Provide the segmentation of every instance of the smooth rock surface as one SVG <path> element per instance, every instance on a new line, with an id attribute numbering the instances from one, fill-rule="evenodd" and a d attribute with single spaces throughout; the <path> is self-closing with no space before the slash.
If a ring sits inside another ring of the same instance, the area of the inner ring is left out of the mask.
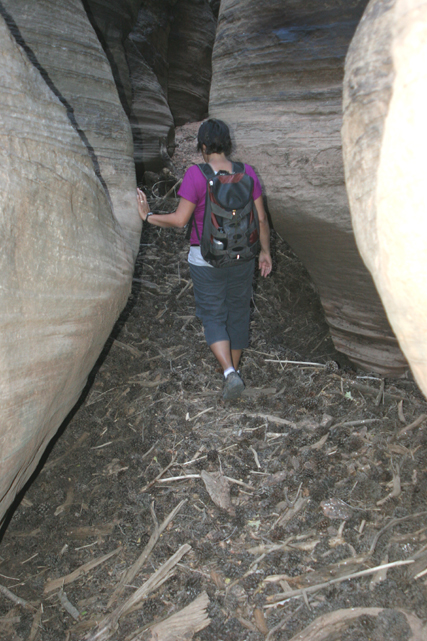
<path id="1" fill-rule="evenodd" d="M 427 2 L 419 0 L 372 0 L 368 6 L 351 44 L 347 57 L 344 90 L 343 144 L 347 185 L 357 243 L 364 260 L 372 274 L 396 335 L 420 387 L 427 395 L 427 227 L 425 189 L 427 134 L 426 110 L 427 82 Z"/>
<path id="2" fill-rule="evenodd" d="M 310 0 L 304 3 L 293 0 L 222 0 L 213 55 L 213 75 L 210 99 L 210 114 L 229 123 L 235 135 L 236 156 L 254 165 L 263 181 L 269 209 L 276 229 L 290 244 L 305 264 L 318 288 L 335 345 L 355 363 L 366 369 L 389 375 L 403 374 L 407 365 L 391 329 L 371 277 L 358 253 L 353 234 L 345 187 L 340 132 L 342 121 L 342 85 L 344 61 L 348 46 L 367 3 L 354 0 L 343 3 L 338 0 L 330 2 Z"/>
<path id="3" fill-rule="evenodd" d="M 168 52 L 169 67 L 168 84 L 168 101 L 177 127 L 189 122 L 201 120 L 207 116 L 212 71 L 211 62 L 216 29 L 216 21 L 208 0 L 178 0 L 172 11 L 172 19 Z"/>
<path id="4" fill-rule="evenodd" d="M 134 155 L 138 178 L 143 174 L 146 169 L 155 170 L 161 169 L 173 154 L 175 141 L 174 120 L 168 101 L 168 78 L 169 74 L 168 53 L 171 18 L 171 12 L 176 0 L 147 0 L 140 9 L 137 19 L 124 43 L 130 75 L 133 96 L 130 117 L 134 142 Z"/>
<path id="5" fill-rule="evenodd" d="M 207 114 L 211 73 L 211 57 L 215 34 L 216 22 L 210 3 L 206 0 L 127 0 L 124 4 L 119 0 L 84 0 L 84 4 L 110 62 L 123 106 L 130 119 L 133 134 L 135 159 L 138 177 L 146 170 L 157 170 L 169 165 L 174 149 L 174 126 L 202 118 Z"/>
<path id="6" fill-rule="evenodd" d="M 139 243 L 140 221 L 137 213 L 130 127 L 120 103 L 107 60 L 79 0 L 70 0 L 65 7 L 46 0 L 31 3 L 14 0 L 0 4 L 0 222 L 2 245 L 0 256 L 0 521 L 17 493 L 33 472 L 46 446 L 80 395 L 88 376 L 129 294 L 134 260 Z"/>

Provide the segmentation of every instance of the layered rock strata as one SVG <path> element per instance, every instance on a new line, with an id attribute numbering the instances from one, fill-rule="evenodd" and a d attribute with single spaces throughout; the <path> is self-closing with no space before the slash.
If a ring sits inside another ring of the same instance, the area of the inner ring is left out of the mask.
<path id="1" fill-rule="evenodd" d="M 285 0 L 222 0 L 213 55 L 213 75 L 210 99 L 210 114 L 223 119 L 230 124 L 235 136 L 235 156 L 254 165 L 263 181 L 269 209 L 276 229 L 289 242 L 306 266 L 318 288 L 335 345 L 355 363 L 366 369 L 390 375 L 399 375 L 408 367 L 390 327 L 371 277 L 359 255 L 354 239 L 345 187 L 340 134 L 341 124 L 343 66 L 347 49 L 366 4 L 358 0 L 323 2 L 312 0 L 302 3 Z"/>
<path id="2" fill-rule="evenodd" d="M 372 0 L 366 10 L 354 37 L 347 56 L 344 89 L 343 143 L 346 179 L 355 233 L 359 249 L 373 277 L 393 328 L 421 388 L 427 395 L 427 224 L 425 212 L 425 156 L 427 145 L 427 127 L 425 113 L 427 78 L 427 3 L 414 0 Z"/>
<path id="3" fill-rule="evenodd" d="M 202 120 L 207 114 L 212 71 L 211 61 L 216 29 L 216 21 L 211 8 L 207 0 L 178 0 L 173 9 L 168 54 L 169 65 L 168 88 L 168 102 L 172 112 L 176 126 L 180 126 L 186 123 Z"/>
<path id="4" fill-rule="evenodd" d="M 156 170 L 167 164 L 174 150 L 174 126 L 202 118 L 207 114 L 211 73 L 211 56 L 215 36 L 216 20 L 208 0 L 127 0 L 124 4 L 118 0 L 84 0 L 85 7 L 109 59 L 123 105 L 129 117 L 133 133 L 137 171 L 140 176 L 145 169 Z"/>
<path id="5" fill-rule="evenodd" d="M 32 3 L 14 0 L 0 4 L 0 156 L 0 224 L 2 243 L 0 268 L 0 521 L 14 497 L 31 475 L 47 444 L 79 397 L 88 376 L 129 294 L 134 260 L 139 243 L 140 225 L 136 205 L 131 133 L 128 121 L 121 106 L 108 62 L 79 0 L 71 0 L 64 6 L 45 0 Z"/>

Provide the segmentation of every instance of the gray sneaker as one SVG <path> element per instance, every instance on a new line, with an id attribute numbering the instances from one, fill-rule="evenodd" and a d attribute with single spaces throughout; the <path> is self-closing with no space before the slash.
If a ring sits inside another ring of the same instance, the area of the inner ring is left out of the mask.
<path id="1" fill-rule="evenodd" d="M 241 396 L 245 386 L 240 376 L 237 372 L 231 372 L 224 381 L 223 392 L 223 400 L 231 400 L 236 399 Z"/>

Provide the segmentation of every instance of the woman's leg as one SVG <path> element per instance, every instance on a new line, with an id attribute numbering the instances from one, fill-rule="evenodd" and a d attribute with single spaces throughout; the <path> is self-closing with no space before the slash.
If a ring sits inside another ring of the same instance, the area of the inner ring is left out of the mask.
<path id="1" fill-rule="evenodd" d="M 226 340 L 218 341 L 210 345 L 210 348 L 224 371 L 234 366 L 234 360 L 232 357 L 232 353 L 230 349 L 230 341 Z"/>
<path id="2" fill-rule="evenodd" d="M 206 340 L 208 344 L 224 371 L 234 366 L 230 348 L 230 342 L 226 326 L 228 312 L 225 303 L 227 285 L 224 271 L 215 268 L 194 266 L 190 263 L 190 268 L 196 305 L 196 314 L 202 321 Z"/>
<path id="3" fill-rule="evenodd" d="M 227 321 L 227 333 L 229 334 L 233 364 L 237 371 L 241 355 L 243 349 L 249 345 L 250 305 L 252 293 L 252 285 L 254 269 L 254 260 L 229 269 L 229 275 L 226 299 L 226 305 L 228 310 Z"/>
<path id="4" fill-rule="evenodd" d="M 242 352 L 242 349 L 231 349 L 231 353 L 232 363 L 236 371 L 238 370 L 238 367 L 240 360 Z"/>

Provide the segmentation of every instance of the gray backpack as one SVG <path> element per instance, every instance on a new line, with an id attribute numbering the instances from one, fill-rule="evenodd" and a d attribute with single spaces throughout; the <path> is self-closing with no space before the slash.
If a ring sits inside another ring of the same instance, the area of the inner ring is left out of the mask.
<path id="1" fill-rule="evenodd" d="M 196 224 L 196 230 L 200 245 L 202 257 L 209 263 L 215 267 L 226 267 L 238 264 L 242 261 L 248 261 L 255 258 L 259 249 L 259 225 L 258 214 L 252 197 L 254 184 L 252 179 L 245 171 L 243 163 L 233 163 L 233 174 L 221 170 L 217 175 L 209 164 L 203 163 L 198 165 L 207 181 L 207 186 L 203 227 L 201 239 Z M 193 220 L 190 220 L 190 233 Z"/>

